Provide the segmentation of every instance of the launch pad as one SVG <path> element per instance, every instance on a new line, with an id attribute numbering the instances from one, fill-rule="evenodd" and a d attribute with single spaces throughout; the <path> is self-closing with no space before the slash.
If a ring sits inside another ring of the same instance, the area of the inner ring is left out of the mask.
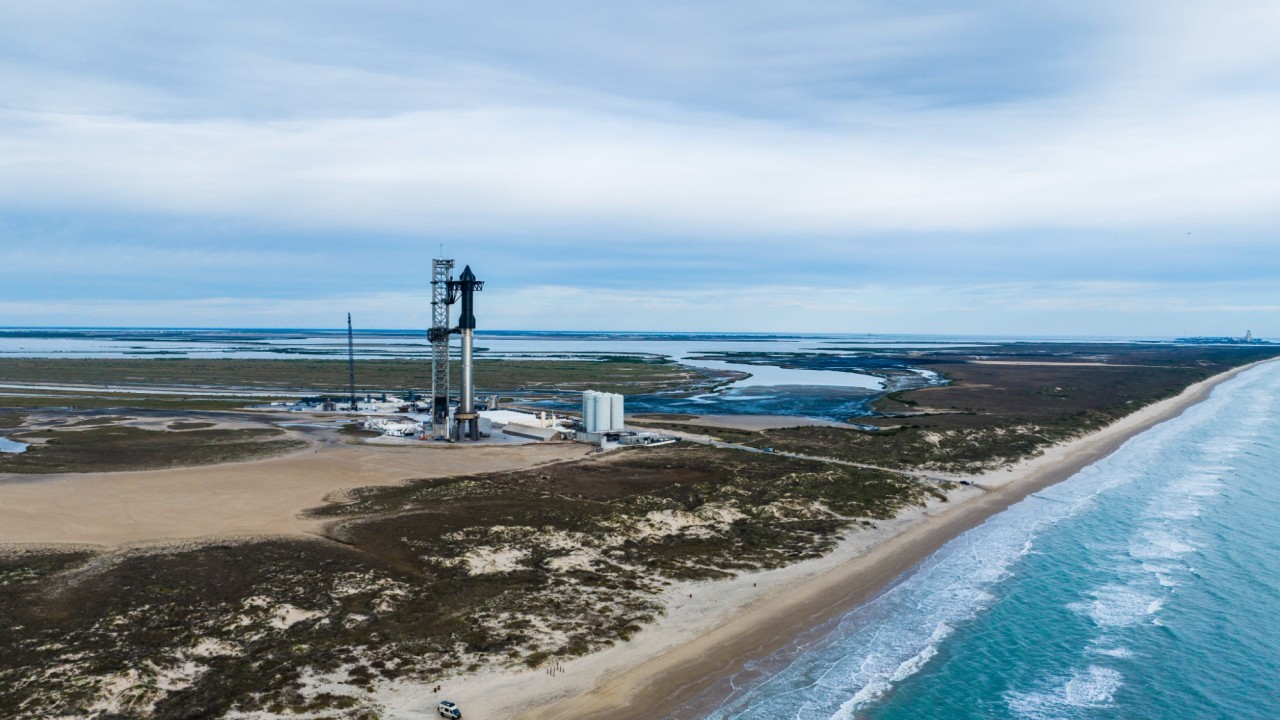
<path id="1" fill-rule="evenodd" d="M 483 290 L 483 281 L 478 281 L 468 265 L 456 281 L 452 276 L 454 264 L 453 259 L 435 259 L 433 263 L 432 286 L 432 325 L 427 335 L 432 345 L 432 395 L 431 419 L 432 436 L 438 440 L 466 440 L 476 441 L 480 439 L 479 417 L 475 404 L 473 365 L 473 347 L 476 324 L 474 313 L 474 293 Z M 455 333 L 461 337 L 461 374 L 458 403 L 455 410 L 451 405 L 450 361 L 452 356 L 451 339 Z M 450 328 L 450 307 L 460 302 L 458 325 Z"/>
<path id="2" fill-rule="evenodd" d="M 485 287 L 467 264 L 458 278 L 453 277 L 454 259 L 436 258 L 432 266 L 432 323 L 428 331 L 432 362 L 432 386 L 425 414 L 414 398 L 383 398 L 384 409 L 369 400 L 362 406 L 355 395 L 354 368 L 350 379 L 351 402 L 341 410 L 384 412 L 395 410 L 395 417 L 366 417 L 360 428 L 382 434 L 380 442 L 395 444 L 414 438 L 434 441 L 508 444 L 571 439 L 603 447 L 624 444 L 657 444 L 654 434 L 629 431 L 624 427 L 623 396 L 589 391 L 584 394 L 583 421 L 564 421 L 551 414 L 527 410 L 500 410 L 497 395 L 482 403 L 477 402 L 474 375 L 475 294 Z M 455 397 L 452 383 L 453 335 L 460 337 L 458 361 L 461 376 Z M 353 368 L 354 359 L 349 316 L 348 320 L 349 364 Z M 324 411 L 339 411 L 335 403 L 325 402 Z M 456 326 L 452 317 L 453 305 L 459 305 Z M 290 410 L 306 409 L 295 403 Z"/>

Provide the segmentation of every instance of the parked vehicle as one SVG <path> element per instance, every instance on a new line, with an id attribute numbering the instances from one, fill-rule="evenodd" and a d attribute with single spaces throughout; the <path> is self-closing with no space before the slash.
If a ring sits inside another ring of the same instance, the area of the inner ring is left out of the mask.
<path id="1" fill-rule="evenodd" d="M 437 709 L 438 715 L 445 718 L 449 718 L 455 720 L 462 718 L 462 714 L 460 708 L 453 702 L 445 700 L 439 703 Z"/>

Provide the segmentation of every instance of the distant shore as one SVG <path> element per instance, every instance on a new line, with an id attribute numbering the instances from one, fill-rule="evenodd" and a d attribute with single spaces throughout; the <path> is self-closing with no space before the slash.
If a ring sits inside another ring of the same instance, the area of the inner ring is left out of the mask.
<path id="1" fill-rule="evenodd" d="M 869 600 L 949 541 L 1029 495 L 1062 481 L 1116 450 L 1129 439 L 1203 401 L 1217 385 L 1261 363 L 1237 367 L 1191 386 L 1176 396 L 1145 407 L 1096 432 L 1052 448 L 1036 458 L 968 479 L 973 483 L 951 492 L 947 501 L 905 513 L 870 530 L 854 532 L 826 557 L 776 570 L 747 574 L 725 581 L 678 584 L 667 593 L 668 615 L 629 642 L 565 663 L 553 675 L 541 669 L 518 672 L 488 671 L 446 682 L 446 692 L 476 718 L 603 719 L 618 720 L 663 717 L 742 669 L 746 662 L 769 655 L 808 630 Z M 388 697 L 389 717 L 409 717 L 398 712 L 420 704 L 421 697 Z"/>

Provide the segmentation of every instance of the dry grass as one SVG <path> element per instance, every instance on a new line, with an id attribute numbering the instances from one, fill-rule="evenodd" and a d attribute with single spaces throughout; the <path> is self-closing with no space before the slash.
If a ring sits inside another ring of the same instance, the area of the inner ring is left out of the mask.
<path id="1" fill-rule="evenodd" d="M 283 430 L 268 428 L 221 429 L 188 429 L 177 432 L 114 425 L 97 426 L 60 431 L 52 428 L 33 431 L 8 433 L 12 439 L 31 444 L 24 453 L 0 455 L 0 473 L 42 474 L 72 472 L 78 473 L 152 469 L 221 463 L 266 457 L 299 449 L 307 445 L 304 441 L 286 438 Z M 206 428 L 208 423 L 192 423 Z"/>
<path id="2" fill-rule="evenodd" d="M 344 360 L 172 359 L 88 359 L 0 358 L 0 382 L 108 386 L 143 386 L 191 387 L 194 394 L 206 387 L 294 390 L 341 394 L 347 389 L 347 364 Z M 710 381 L 709 373 L 672 363 L 625 358 L 609 361 L 540 360 L 478 360 L 475 365 L 477 387 L 484 392 L 555 389 L 578 390 L 594 387 L 627 393 L 674 389 Z M 420 394 L 431 386 L 431 364 L 418 360 L 360 360 L 356 365 L 358 392 L 397 392 L 415 388 Z M 455 379 L 461 369 L 454 367 Z"/>

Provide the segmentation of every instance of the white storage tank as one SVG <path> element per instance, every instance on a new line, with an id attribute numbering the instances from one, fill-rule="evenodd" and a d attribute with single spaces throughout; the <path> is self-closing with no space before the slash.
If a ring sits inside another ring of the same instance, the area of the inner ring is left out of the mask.
<path id="1" fill-rule="evenodd" d="M 583 407 L 582 411 L 583 427 L 584 431 L 589 432 L 594 432 L 593 428 L 595 417 L 595 406 L 594 397 L 597 393 L 594 391 L 588 390 L 583 393 Z"/>
<path id="2" fill-rule="evenodd" d="M 622 394 L 610 394 L 610 423 L 609 429 L 612 431 L 620 431 L 624 429 L 624 402 Z"/>
<path id="3" fill-rule="evenodd" d="M 590 432 L 607 432 L 610 428 L 610 419 L 611 412 L 609 394 L 605 393 L 596 393 L 593 399 L 595 404 L 594 417 L 595 425 Z"/>

